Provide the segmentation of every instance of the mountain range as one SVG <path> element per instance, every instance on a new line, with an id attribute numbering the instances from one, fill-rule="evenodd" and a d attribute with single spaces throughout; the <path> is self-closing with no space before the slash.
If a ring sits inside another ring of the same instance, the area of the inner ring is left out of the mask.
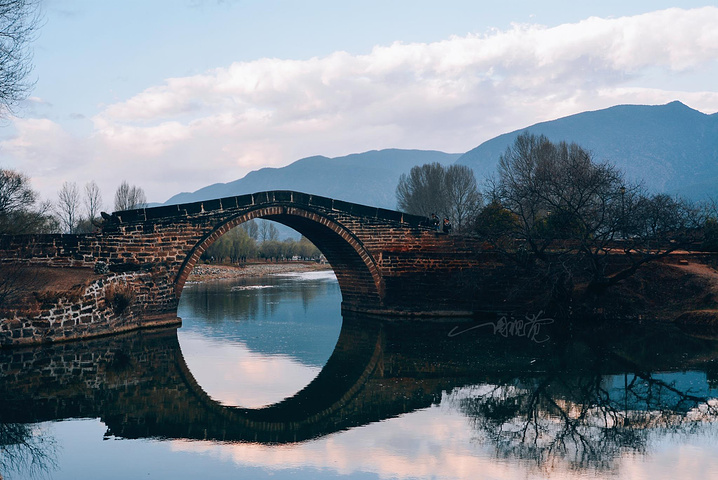
<path id="1" fill-rule="evenodd" d="M 649 191 L 676 194 L 696 199 L 711 195 L 718 195 L 718 114 L 707 115 L 676 101 L 665 105 L 654 106 L 636 105 L 620 105 L 601 110 L 581 113 L 542 123 L 496 137 L 485 142 L 461 156 L 457 163 L 471 166 L 479 180 L 495 173 L 499 157 L 520 133 L 526 131 L 535 134 L 543 134 L 553 142 L 562 141 L 575 142 L 592 153 L 594 160 L 611 163 L 624 172 L 629 180 L 642 182 Z"/>
<path id="2" fill-rule="evenodd" d="M 356 203 L 391 209 L 396 209 L 395 191 L 400 175 L 409 171 L 413 166 L 436 162 L 445 165 L 455 163 L 462 154 L 451 154 L 434 151 L 387 149 L 333 158 L 316 156 L 300 159 L 282 168 L 263 168 L 249 173 L 244 177 L 228 183 L 220 183 L 208 186 L 191 193 L 181 193 L 170 198 L 165 204 L 185 203 L 270 190 L 291 190 L 314 194 Z"/>
<path id="3" fill-rule="evenodd" d="M 228 183 L 218 183 L 190 193 L 181 193 L 170 198 L 165 204 L 184 203 L 269 190 L 295 190 L 353 202 L 391 209 L 396 209 L 395 189 L 400 176 L 416 165 L 435 162 L 445 165 L 456 163 L 466 165 L 473 169 L 480 184 L 488 177 L 495 174 L 499 157 L 520 133 L 526 131 L 547 136 L 550 140 L 574 142 L 589 150 L 597 161 L 612 163 L 626 174 L 628 180 L 641 181 L 651 191 L 678 194 L 695 199 L 718 195 L 718 114 L 707 115 L 676 101 L 660 106 L 621 105 L 595 111 L 585 112 L 537 124 L 496 137 L 463 154 L 453 154 L 435 151 L 388 149 L 332 158 L 321 156 L 308 157 L 281 168 L 265 168 L 251 172 L 244 177 Z"/>

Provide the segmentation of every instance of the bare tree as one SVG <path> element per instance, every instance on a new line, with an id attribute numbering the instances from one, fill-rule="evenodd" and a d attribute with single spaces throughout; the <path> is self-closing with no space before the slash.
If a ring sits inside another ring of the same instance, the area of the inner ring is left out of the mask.
<path id="1" fill-rule="evenodd" d="M 35 203 L 37 199 L 37 194 L 31 189 L 29 179 L 26 175 L 10 170 L 1 169 L 0 172 L 0 215 L 6 215 L 10 212 L 26 207 Z"/>
<path id="2" fill-rule="evenodd" d="M 98 217 L 102 208 L 102 197 L 101 192 L 97 184 L 93 180 L 85 185 L 82 202 L 85 208 L 85 215 L 77 221 L 76 233 L 90 233 L 97 230 L 98 224 Z"/>
<path id="3" fill-rule="evenodd" d="M 480 219 L 496 219 L 496 213 L 507 212 L 501 217 L 512 221 L 499 223 L 506 229 L 502 234 L 513 242 L 514 257 L 530 267 L 539 262 L 543 271 L 562 294 L 571 294 L 574 276 L 589 273 L 588 290 L 597 293 L 633 275 L 641 265 L 667 255 L 691 242 L 698 223 L 694 210 L 683 201 L 660 195 L 647 195 L 639 185 L 626 183 L 621 172 L 611 165 L 594 161 L 591 154 L 576 144 L 552 143 L 545 137 L 523 133 L 499 160 L 499 178 L 492 196 L 499 204 L 492 202 L 493 213 Z M 624 268 L 608 271 L 608 257 L 623 252 Z"/>
<path id="4" fill-rule="evenodd" d="M 712 251 L 718 251 L 718 199 L 714 198 L 711 198 L 703 204 L 702 209 L 704 237 L 702 247 L 703 250 Z"/>
<path id="5" fill-rule="evenodd" d="M 241 224 L 240 227 L 246 231 L 250 238 L 257 241 L 259 237 L 259 228 L 256 221 L 253 219 L 248 221 Z"/>
<path id="6" fill-rule="evenodd" d="M 269 225 L 267 239 L 271 241 L 278 241 L 279 239 L 279 231 L 276 226 L 272 223 L 269 223 Z"/>
<path id="7" fill-rule="evenodd" d="M 85 197 L 84 201 L 87 212 L 87 219 L 91 222 L 97 218 L 102 208 L 102 204 L 103 202 L 101 192 L 95 181 L 91 181 L 85 185 Z"/>
<path id="8" fill-rule="evenodd" d="M 633 194 L 637 189 L 628 190 L 621 173 L 610 165 L 593 162 L 591 154 L 575 144 L 560 143 L 555 145 L 545 137 L 524 133 L 518 137 L 500 158 L 498 192 L 501 204 L 518 218 L 516 237 L 524 240 L 528 249 L 540 260 L 546 259 L 550 248 L 557 246 L 557 240 L 575 239 L 590 241 L 600 249 L 615 237 L 618 231 L 622 192 Z"/>
<path id="9" fill-rule="evenodd" d="M 0 169 L 0 234 L 18 234 L 51 232 L 56 230 L 54 221 L 49 213 L 50 203 L 38 203 L 38 194 L 31 188 L 29 178 L 24 174 L 10 170 Z"/>
<path id="10" fill-rule="evenodd" d="M 35 0 L 2 0 L 0 4 L 0 108 L 4 115 L 12 111 L 19 101 L 25 99 L 35 84 L 27 79 L 32 69 L 32 54 L 28 46 L 39 23 L 39 16 L 38 12 L 39 2 Z"/>
<path id="11" fill-rule="evenodd" d="M 446 208 L 444 185 L 445 168 L 437 162 L 413 167 L 408 174 L 401 174 L 396 191 L 398 209 L 413 214 L 427 216 L 434 213 L 447 217 L 449 213 Z"/>
<path id="12" fill-rule="evenodd" d="M 471 223 L 476 216 L 482 204 L 482 197 L 478 190 L 476 180 L 472 170 L 468 166 L 462 165 L 452 165 L 446 169 L 444 178 L 445 198 L 447 203 L 448 213 L 448 217 L 452 219 L 458 231 L 464 230 L 467 225 Z"/>
<path id="13" fill-rule="evenodd" d="M 396 191 L 398 209 L 417 215 L 429 216 L 433 213 L 443 217 L 450 218 L 455 224 L 456 230 L 462 230 L 476 215 L 482 201 L 473 172 L 469 167 L 461 165 L 455 165 L 444 167 L 438 163 L 432 163 L 413 167 L 408 174 L 401 175 Z"/>
<path id="14" fill-rule="evenodd" d="M 78 217 L 80 201 L 80 195 L 76 183 L 65 181 L 58 193 L 58 200 L 55 209 L 57 215 L 63 230 L 67 233 L 76 233 L 79 218 Z"/>
<path id="15" fill-rule="evenodd" d="M 115 194 L 114 207 L 116 211 L 137 209 L 145 207 L 147 202 L 145 194 L 142 187 L 130 186 L 127 181 L 123 181 L 117 189 Z"/>
<path id="16" fill-rule="evenodd" d="M 259 238 L 261 242 L 272 241 L 277 241 L 279 238 L 279 232 L 275 225 L 269 221 L 262 220 L 259 229 Z"/>

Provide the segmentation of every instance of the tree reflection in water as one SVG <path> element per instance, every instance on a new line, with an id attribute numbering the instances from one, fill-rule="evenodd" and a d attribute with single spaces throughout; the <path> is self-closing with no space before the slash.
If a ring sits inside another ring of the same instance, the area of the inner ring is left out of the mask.
<path id="1" fill-rule="evenodd" d="M 51 437 L 38 425 L 17 423 L 0 423 L 0 480 L 5 475 L 9 475 L 14 472 L 23 474 L 28 478 L 42 478 L 57 467 L 56 460 L 56 452 L 57 446 L 55 440 Z"/>
<path id="2" fill-rule="evenodd" d="M 622 360 L 614 363 L 624 364 L 624 374 L 604 374 L 599 367 L 611 367 L 603 362 L 590 372 L 551 372 L 533 377 L 522 377 L 496 384 L 475 386 L 454 391 L 448 401 L 467 416 L 481 438 L 493 445 L 499 458 L 530 461 L 543 470 L 550 470 L 560 462 L 567 462 L 571 470 L 612 470 L 620 456 L 629 453 L 647 454 L 652 435 L 693 435 L 718 419 L 718 402 L 715 390 L 708 389 L 704 372 L 653 374 L 640 371 L 637 365 Z"/>

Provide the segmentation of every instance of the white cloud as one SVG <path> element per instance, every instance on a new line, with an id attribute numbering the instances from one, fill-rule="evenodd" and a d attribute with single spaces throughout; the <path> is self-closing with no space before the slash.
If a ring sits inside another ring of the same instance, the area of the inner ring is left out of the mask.
<path id="1" fill-rule="evenodd" d="M 87 146 L 84 142 L 68 133 L 57 123 L 51 120 L 43 118 L 14 119 L 15 134 L 10 137 L 0 141 L 0 151 L 5 158 L 18 159 L 14 162 L 10 162 L 11 167 L 25 172 L 35 179 L 35 188 L 46 189 L 43 180 L 53 179 L 59 183 L 51 182 L 53 189 L 58 189 L 64 180 L 72 181 L 72 171 L 85 162 L 87 153 Z"/>
<path id="2" fill-rule="evenodd" d="M 707 7 L 693 10 L 672 9 L 613 19 L 592 17 L 577 23 L 548 28 L 540 25 L 518 24 L 507 30 L 451 37 L 441 42 L 382 45 L 361 56 L 338 51 L 328 56 L 299 61 L 265 58 L 250 62 L 239 62 L 198 75 L 169 79 L 162 85 L 152 86 L 128 100 L 108 105 L 93 117 L 94 132 L 90 138 L 68 144 L 60 133 L 52 137 L 46 162 L 60 162 L 65 148 L 89 149 L 88 179 L 100 172 L 143 184 L 151 200 L 163 200 L 181 190 L 195 189 L 210 183 L 233 180 L 260 166 L 279 166 L 311 154 L 338 155 L 386 147 L 438 149 L 453 152 L 466 151 L 493 136 L 546 120 L 621 103 L 661 104 L 678 99 L 706 113 L 718 111 L 718 95 L 712 79 L 707 76 L 700 89 L 687 91 L 647 82 L 656 70 L 670 76 L 715 67 L 718 56 L 718 7 Z M 20 144 L 35 141 L 28 129 L 12 141 Z"/>

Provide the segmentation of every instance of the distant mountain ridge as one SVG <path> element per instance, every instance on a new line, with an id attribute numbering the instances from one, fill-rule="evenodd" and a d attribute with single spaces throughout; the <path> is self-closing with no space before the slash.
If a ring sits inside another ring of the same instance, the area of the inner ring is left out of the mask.
<path id="1" fill-rule="evenodd" d="M 495 174 L 499 157 L 520 133 L 526 131 L 547 136 L 550 140 L 574 142 L 591 151 L 597 161 L 607 161 L 626 173 L 627 178 L 642 181 L 649 190 L 683 195 L 692 198 L 700 198 L 709 195 L 718 195 L 718 114 L 707 115 L 676 101 L 665 105 L 652 106 L 638 105 L 620 105 L 601 110 L 585 112 L 551 121 L 540 123 L 493 138 L 464 154 L 457 162 L 471 167 L 480 179 Z"/>
<path id="2" fill-rule="evenodd" d="M 479 183 L 496 173 L 499 157 L 521 132 L 547 135 L 550 140 L 574 142 L 591 151 L 597 161 L 607 161 L 622 170 L 630 180 L 641 180 L 650 191 L 678 194 L 695 199 L 718 195 L 718 114 L 707 115 L 676 101 L 662 106 L 621 105 L 595 111 L 585 112 L 537 124 L 496 137 L 463 154 L 452 154 L 436 151 L 391 149 L 377 150 L 334 158 L 315 156 L 300 159 L 282 168 L 262 168 L 232 182 L 214 184 L 190 193 L 181 193 L 170 198 L 165 204 L 177 204 L 271 190 L 294 190 L 357 203 L 392 209 L 396 208 L 395 191 L 400 175 L 409 171 L 413 166 L 434 162 L 446 165 L 457 163 L 472 167 Z"/>
<path id="3" fill-rule="evenodd" d="M 227 183 L 220 183 L 208 186 L 191 193 L 181 193 L 170 198 L 165 204 L 177 204 L 271 190 L 291 190 L 320 195 L 351 202 L 391 209 L 396 209 L 395 191 L 400 175 L 409 171 L 413 166 L 436 162 L 445 165 L 453 164 L 461 155 L 434 151 L 387 149 L 377 150 L 334 158 L 319 156 L 307 157 L 280 168 L 263 168 L 249 173 L 243 178 Z"/>

